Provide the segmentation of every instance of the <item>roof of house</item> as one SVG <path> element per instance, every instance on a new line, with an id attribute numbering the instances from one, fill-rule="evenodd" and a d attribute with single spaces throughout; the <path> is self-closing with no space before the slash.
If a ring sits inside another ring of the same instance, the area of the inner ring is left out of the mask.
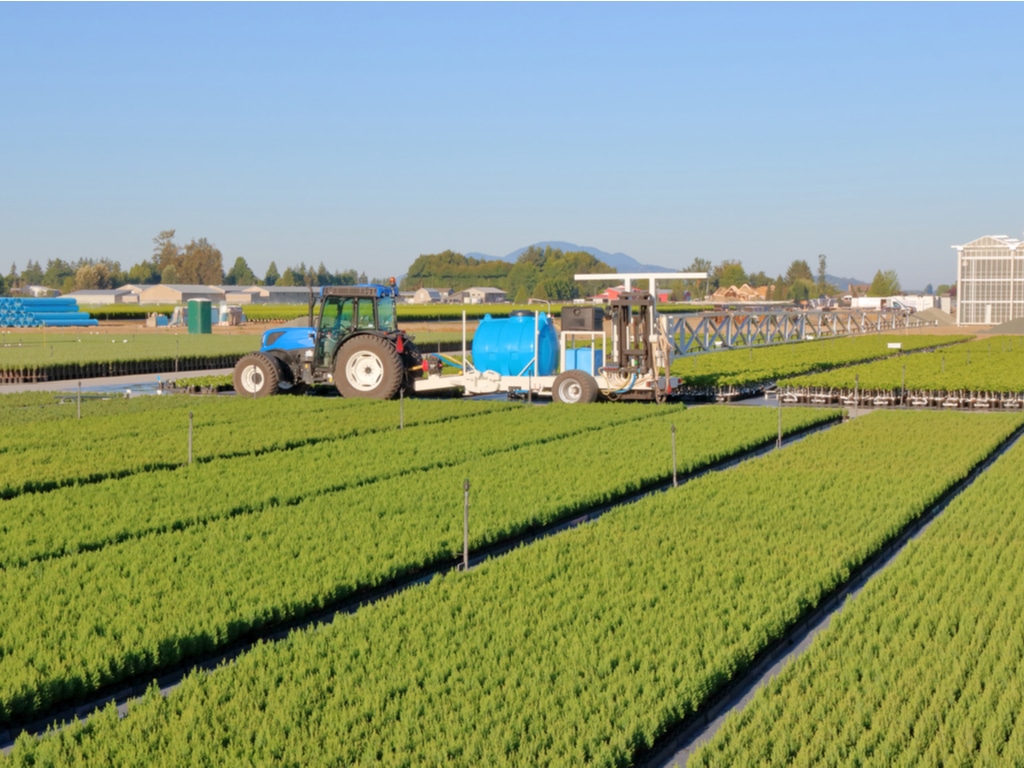
<path id="1" fill-rule="evenodd" d="M 191 284 L 159 284 L 157 285 L 149 286 L 148 290 L 162 287 L 177 291 L 184 293 L 192 293 L 223 294 L 223 290 L 215 286 Z"/>
<path id="2" fill-rule="evenodd" d="M 68 297 L 83 296 L 109 296 L 130 294 L 134 292 L 126 288 L 123 287 L 114 289 L 82 289 L 69 292 L 63 295 Z"/>

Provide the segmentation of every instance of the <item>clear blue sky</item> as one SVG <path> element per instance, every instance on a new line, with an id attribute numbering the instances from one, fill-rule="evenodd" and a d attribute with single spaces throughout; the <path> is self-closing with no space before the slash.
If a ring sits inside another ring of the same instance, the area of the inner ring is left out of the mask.
<path id="1" fill-rule="evenodd" d="M 877 269 L 896 269 L 905 289 L 955 280 L 955 245 L 989 233 L 1021 237 L 1024 230 L 1024 60 L 1020 43 L 1024 6 L 1018 3 L 708 4 L 641 3 L 99 4 L 0 3 L 0 267 L 53 258 L 112 258 L 126 268 L 149 257 L 160 230 L 176 228 L 179 245 L 204 236 L 223 252 L 226 270 L 241 255 L 260 276 L 273 259 L 280 269 L 303 262 L 382 275 L 403 273 L 418 255 L 448 249 L 501 255 L 539 240 L 562 240 L 628 254 L 642 262 L 684 268 L 696 257 L 741 259 L 748 271 L 783 272 L 793 259 L 827 254 L 830 273 L 869 280 Z"/>

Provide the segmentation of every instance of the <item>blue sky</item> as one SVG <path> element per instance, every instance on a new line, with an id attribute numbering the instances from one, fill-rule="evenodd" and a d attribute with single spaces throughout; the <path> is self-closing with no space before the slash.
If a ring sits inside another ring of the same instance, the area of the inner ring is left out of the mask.
<path id="1" fill-rule="evenodd" d="M 696 257 L 741 260 L 748 271 L 784 272 L 793 259 L 827 255 L 830 274 L 870 279 L 877 269 L 896 269 L 905 289 L 955 280 L 955 245 L 989 233 L 1023 237 L 1024 67 L 1020 42 L 1024 5 L 1016 3 L 722 3 L 96 4 L 0 3 L 0 271 L 32 259 L 112 258 L 126 268 L 149 257 L 158 232 L 176 228 L 179 245 L 204 236 L 223 252 L 226 269 L 241 255 L 261 276 L 272 259 L 281 268 L 302 262 L 382 276 L 402 273 L 419 254 L 450 250 L 501 255 L 538 240 L 562 240 L 628 254 L 642 262 L 684 268 Z"/>

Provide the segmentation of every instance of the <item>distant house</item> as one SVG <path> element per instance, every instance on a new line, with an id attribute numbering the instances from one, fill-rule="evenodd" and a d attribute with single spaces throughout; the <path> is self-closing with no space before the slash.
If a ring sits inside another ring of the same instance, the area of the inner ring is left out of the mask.
<path id="1" fill-rule="evenodd" d="M 160 284 L 145 287 L 139 295 L 139 304 L 181 304 L 193 299 L 205 299 L 214 302 L 224 301 L 224 291 L 214 286 L 171 284 Z"/>
<path id="2" fill-rule="evenodd" d="M 125 286 L 117 289 L 87 289 L 75 291 L 65 294 L 64 297 L 75 299 L 81 305 L 138 304 L 138 294 L 130 287 Z"/>
<path id="3" fill-rule="evenodd" d="M 59 291 L 46 286 L 34 285 L 30 285 L 17 288 L 12 290 L 12 294 L 41 298 L 46 297 L 52 297 L 58 295 Z"/>
<path id="4" fill-rule="evenodd" d="M 768 286 L 763 286 L 754 288 L 745 283 L 740 288 L 733 285 L 726 287 L 719 287 L 710 297 L 711 301 L 718 303 L 733 302 L 761 302 L 767 300 Z"/>
<path id="5" fill-rule="evenodd" d="M 260 303 L 259 301 L 255 301 L 254 298 L 260 296 L 261 286 L 228 286 L 219 286 L 224 292 L 224 301 L 231 304 L 245 304 Z"/>
<path id="6" fill-rule="evenodd" d="M 225 301 L 236 304 L 308 304 L 311 289 L 307 286 L 222 286 Z M 319 287 L 315 286 L 312 288 L 314 297 L 319 296 Z"/>
<path id="7" fill-rule="evenodd" d="M 609 288 L 592 297 L 592 300 L 599 302 L 607 302 L 611 300 L 618 299 L 626 290 L 624 285 L 620 285 Z M 670 299 L 670 292 L 660 292 L 657 296 L 657 301 L 662 302 L 668 302 Z"/>
<path id="8" fill-rule="evenodd" d="M 507 292 L 493 287 L 472 287 L 465 290 L 452 294 L 449 298 L 451 302 L 470 304 L 481 304 L 502 303 L 507 300 Z"/>
<path id="9" fill-rule="evenodd" d="M 410 301 L 412 303 L 420 304 L 435 303 L 439 303 L 447 300 L 452 293 L 450 289 L 445 289 L 421 287 L 414 292 Z"/>

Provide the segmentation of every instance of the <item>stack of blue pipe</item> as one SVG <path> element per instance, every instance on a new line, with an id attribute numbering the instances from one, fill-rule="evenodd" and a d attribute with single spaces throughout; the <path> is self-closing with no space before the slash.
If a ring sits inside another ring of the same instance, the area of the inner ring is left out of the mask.
<path id="1" fill-rule="evenodd" d="M 79 312 L 77 302 L 74 298 L 0 298 L 0 327 L 38 327 L 44 325 L 48 327 L 77 326 L 97 326 L 98 321 L 90 317 L 88 312 Z"/>

